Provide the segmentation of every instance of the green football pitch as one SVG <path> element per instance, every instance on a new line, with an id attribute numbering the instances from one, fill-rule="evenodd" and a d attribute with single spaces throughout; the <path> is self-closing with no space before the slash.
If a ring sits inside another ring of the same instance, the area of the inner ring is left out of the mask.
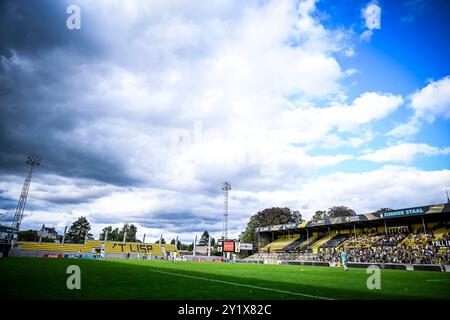
<path id="1" fill-rule="evenodd" d="M 381 288 L 369 290 L 366 285 L 369 275 L 365 269 L 350 269 L 347 273 L 337 268 L 287 265 L 269 265 L 193 262 L 118 260 L 37 259 L 31 258 L 0 258 L 0 299 L 7 299 L 233 299 L 346 299 L 450 299 L 450 273 L 417 271 L 381 270 Z M 67 268 L 71 265 L 79 266 L 81 274 L 80 280 L 81 289 L 68 290 L 66 283 L 69 276 Z"/>

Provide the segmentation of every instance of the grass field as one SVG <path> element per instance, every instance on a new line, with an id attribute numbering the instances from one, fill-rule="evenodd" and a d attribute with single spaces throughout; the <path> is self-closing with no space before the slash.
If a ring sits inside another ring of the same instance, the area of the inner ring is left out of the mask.
<path id="1" fill-rule="evenodd" d="M 0 299 L 7 299 L 284 299 L 444 299 L 450 299 L 450 273 L 417 271 L 381 270 L 381 289 L 368 290 L 366 284 L 368 276 L 365 269 L 350 269 L 347 273 L 338 268 L 282 265 L 231 264 L 225 263 L 153 261 L 122 260 L 107 261 L 60 259 L 9 258 L 0 260 Z M 67 290 L 66 281 L 69 276 L 66 272 L 68 265 L 79 265 L 81 272 L 81 290 Z"/>

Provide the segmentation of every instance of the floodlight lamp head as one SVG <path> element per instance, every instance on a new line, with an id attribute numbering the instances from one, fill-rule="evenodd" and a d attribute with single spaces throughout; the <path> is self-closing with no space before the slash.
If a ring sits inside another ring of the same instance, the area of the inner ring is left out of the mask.
<path id="1" fill-rule="evenodd" d="M 231 190 L 231 185 L 230 183 L 226 181 L 226 183 L 225 181 L 222 185 L 222 190 Z"/>
<path id="2" fill-rule="evenodd" d="M 33 154 L 29 156 L 28 155 L 26 162 L 29 166 L 39 166 L 41 161 L 41 156 L 37 154 Z"/>

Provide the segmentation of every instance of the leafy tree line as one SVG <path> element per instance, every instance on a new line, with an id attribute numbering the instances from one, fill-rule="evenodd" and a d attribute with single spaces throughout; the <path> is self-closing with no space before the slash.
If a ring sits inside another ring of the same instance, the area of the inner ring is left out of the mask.
<path id="1" fill-rule="evenodd" d="M 313 221 L 325 220 L 326 219 L 340 217 L 351 216 L 355 216 L 356 214 L 354 210 L 345 206 L 334 206 L 330 208 L 329 207 L 328 211 L 316 211 L 312 218 Z M 383 213 L 394 210 L 390 208 L 381 208 L 376 211 L 376 213 Z"/>
<path id="2" fill-rule="evenodd" d="M 354 210 L 349 208 L 345 206 L 334 206 L 330 208 L 329 207 L 328 211 L 316 211 L 312 218 L 313 221 L 325 220 L 326 219 L 340 217 L 351 216 L 355 216 L 356 214 Z"/>
<path id="3" fill-rule="evenodd" d="M 255 234 L 256 228 L 261 227 L 273 225 L 292 223 L 299 223 L 302 221 L 302 217 L 301 213 L 297 210 L 293 210 L 288 208 L 272 207 L 274 208 L 267 208 L 251 216 L 246 228 L 245 231 L 242 232 L 240 237 L 242 242 L 249 243 L 257 244 L 256 233 Z"/>
<path id="4" fill-rule="evenodd" d="M 125 240 L 127 242 L 136 242 L 137 227 L 135 225 L 131 224 L 124 224 L 124 225 L 121 229 L 117 228 L 112 229 L 114 227 L 110 226 L 103 228 L 102 232 L 100 233 L 99 240 L 105 240 L 106 233 L 107 231 L 107 240 L 110 241 L 123 241 L 124 235 L 126 231 Z"/>
<path id="5" fill-rule="evenodd" d="M 18 234 L 18 241 L 26 241 L 35 242 L 39 241 L 39 237 L 38 232 L 37 230 L 33 230 L 29 229 L 31 230 L 19 231 Z M 51 243 L 55 241 L 54 240 L 50 238 L 46 237 L 42 237 L 42 242 L 47 242 Z"/>

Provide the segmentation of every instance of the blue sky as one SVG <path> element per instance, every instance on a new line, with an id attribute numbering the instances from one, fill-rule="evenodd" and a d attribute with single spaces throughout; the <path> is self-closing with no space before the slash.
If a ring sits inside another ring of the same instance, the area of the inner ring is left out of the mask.
<path id="1" fill-rule="evenodd" d="M 7 223 L 12 217 L 26 171 L 23 161 L 31 151 L 43 153 L 43 162 L 34 175 L 22 228 L 36 228 L 45 223 L 61 230 L 81 215 L 88 217 L 96 236 L 105 225 L 138 224 L 138 236 L 174 238 L 190 241 L 206 229 L 217 238 L 222 232 L 223 180 L 231 181 L 229 234 L 236 237 L 243 231 L 250 216 L 267 207 L 284 206 L 300 210 L 306 220 L 317 210 L 325 210 L 334 205 L 346 205 L 363 214 L 384 207 L 399 208 L 445 202 L 445 190 L 450 188 L 450 58 L 450 5 L 445 1 L 406 0 L 402 1 L 207 1 L 116 1 L 3 1 L 0 6 L 0 220 Z M 74 3 L 80 10 L 81 29 L 67 29 L 68 7 Z"/>

